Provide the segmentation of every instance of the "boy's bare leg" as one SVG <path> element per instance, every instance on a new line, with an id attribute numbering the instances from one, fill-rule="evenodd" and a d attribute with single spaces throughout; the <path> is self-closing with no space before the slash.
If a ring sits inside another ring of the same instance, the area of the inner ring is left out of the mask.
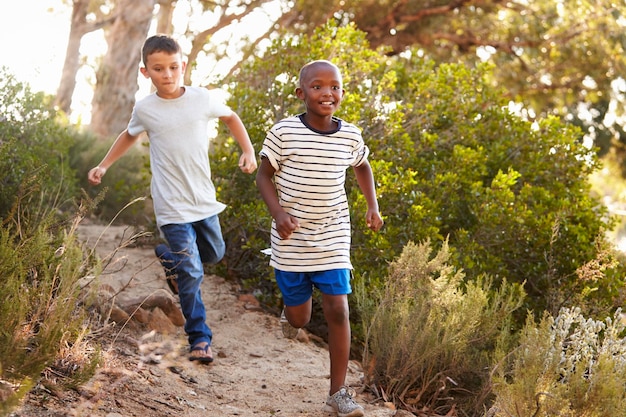
<path id="1" fill-rule="evenodd" d="M 308 324 L 310 320 L 312 312 L 312 300 L 310 297 L 307 302 L 297 306 L 285 306 L 284 309 L 285 316 L 287 319 L 290 325 L 296 328 L 302 328 Z"/>
<path id="2" fill-rule="evenodd" d="M 330 360 L 330 395 L 336 393 L 345 383 L 350 353 L 351 333 L 349 318 L 349 308 L 347 295 L 331 295 L 323 294 L 322 302 L 324 314 L 328 327 L 328 337 Z"/>

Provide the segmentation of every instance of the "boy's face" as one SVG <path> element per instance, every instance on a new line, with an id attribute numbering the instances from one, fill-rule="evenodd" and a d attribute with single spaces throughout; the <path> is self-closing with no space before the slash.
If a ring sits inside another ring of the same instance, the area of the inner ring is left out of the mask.
<path id="1" fill-rule="evenodd" d="M 157 91 L 158 96 L 164 98 L 178 98 L 181 94 L 181 78 L 184 72 L 186 64 L 179 53 L 172 54 L 161 51 L 152 53 L 148 56 L 146 66 L 141 68 L 141 72 L 145 77 L 150 79 Z"/>
<path id="2" fill-rule="evenodd" d="M 330 116 L 338 109 L 344 94 L 341 75 L 336 67 L 327 63 L 320 62 L 314 64 L 308 68 L 300 81 L 300 85 L 296 90 L 297 97 L 304 101 L 307 111 L 318 116 Z"/>

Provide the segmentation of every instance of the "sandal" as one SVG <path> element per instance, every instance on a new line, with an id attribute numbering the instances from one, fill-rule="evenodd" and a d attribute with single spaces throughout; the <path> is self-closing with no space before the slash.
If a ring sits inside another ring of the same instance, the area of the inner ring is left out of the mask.
<path id="1" fill-rule="evenodd" d="M 211 352 L 209 343 L 205 342 L 200 342 L 192 347 L 189 352 L 201 352 L 205 353 L 201 356 L 197 356 L 191 355 L 189 358 L 190 361 L 198 361 L 201 363 L 205 363 L 207 364 L 213 362 L 214 360 Z"/>

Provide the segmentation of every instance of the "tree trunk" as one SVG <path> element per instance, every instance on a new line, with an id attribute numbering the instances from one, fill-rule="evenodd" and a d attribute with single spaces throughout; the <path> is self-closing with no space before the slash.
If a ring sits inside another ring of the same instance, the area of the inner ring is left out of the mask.
<path id="1" fill-rule="evenodd" d="M 79 69 L 80 45 L 83 35 L 88 32 L 88 25 L 86 21 L 90 0 L 73 0 L 72 18 L 68 42 L 62 74 L 54 104 L 61 110 L 67 114 L 69 114 L 71 107 L 72 98 L 76 84 L 76 75 Z"/>
<path id="2" fill-rule="evenodd" d="M 135 103 L 135 95 L 139 88 L 137 82 L 139 65 L 141 60 L 141 48 L 147 36 L 152 19 L 156 0 L 120 0 L 115 11 L 116 19 L 106 32 L 108 50 L 97 73 L 97 81 L 92 102 L 92 114 L 91 129 L 94 133 L 103 138 L 113 137 L 126 128 L 133 107 Z"/>
<path id="3" fill-rule="evenodd" d="M 176 5 L 176 1 L 168 0 L 158 0 L 159 7 L 159 11 L 157 17 L 157 34 L 161 34 L 172 35 L 173 31 L 173 13 Z"/>

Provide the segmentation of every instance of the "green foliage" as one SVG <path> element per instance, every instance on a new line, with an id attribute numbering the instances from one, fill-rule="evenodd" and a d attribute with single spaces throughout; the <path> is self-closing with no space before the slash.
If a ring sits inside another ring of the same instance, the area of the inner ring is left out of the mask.
<path id="1" fill-rule="evenodd" d="M 0 219 L 7 219 L 15 207 L 15 202 L 19 201 L 26 209 L 30 207 L 41 209 L 48 207 L 66 208 L 72 204 L 71 198 L 76 194 L 76 184 L 74 172 L 70 167 L 67 155 L 74 139 L 70 130 L 57 122 L 55 112 L 50 103 L 50 98 L 40 93 L 33 93 L 28 86 L 20 82 L 5 69 L 0 68 Z"/>
<path id="2" fill-rule="evenodd" d="M 494 71 L 488 76 L 491 84 L 501 86 L 507 99 L 521 103 L 522 111 L 532 118 L 554 114 L 564 117 L 581 127 L 598 146 L 601 155 L 609 149 L 622 149 L 626 139 L 623 118 L 626 100 L 623 78 L 626 68 L 626 37 L 624 30 L 626 3 L 611 0 L 583 1 L 562 1 L 540 0 L 516 3 L 514 8 L 507 2 L 466 1 L 461 3 L 360 0 L 326 0 L 322 2 L 296 1 L 290 15 L 299 18 L 292 30 L 301 33 L 322 24 L 330 16 L 340 22 L 350 21 L 366 33 L 372 45 L 392 45 L 394 54 L 400 54 L 411 46 L 421 54 L 439 63 L 463 63 L 471 67 L 485 61 L 494 64 Z M 625 158 L 622 150 L 619 159 Z"/>
<path id="3" fill-rule="evenodd" d="M 413 190 L 421 193 L 418 204 L 426 206 L 433 220 L 416 224 L 411 217 L 415 203 L 403 204 L 406 192 L 394 182 L 379 184 L 379 195 L 388 218 L 385 235 L 393 241 L 404 241 L 401 234 L 415 226 L 414 234 L 421 237 L 425 226 L 437 229 L 437 234 L 428 233 L 433 239 L 449 236 L 458 264 L 463 266 L 470 280 L 486 272 L 498 280 L 504 278 L 527 285 L 528 307 L 539 312 L 546 308 L 559 310 L 560 305 L 552 305 L 554 291 L 568 290 L 574 285 L 576 268 L 596 256 L 596 238 L 601 240 L 611 224 L 605 222 L 606 212 L 600 201 L 591 197 L 586 175 L 599 167 L 593 154 L 578 142 L 579 131 L 554 118 L 542 119 L 533 125 L 509 113 L 497 91 L 487 86 L 484 80 L 488 73 L 489 67 L 468 68 L 456 65 L 442 65 L 424 74 L 408 59 L 401 70 L 412 77 L 399 77 L 397 99 L 412 97 L 411 104 L 394 108 L 399 125 L 386 127 L 402 134 L 401 148 L 412 149 L 394 158 L 395 143 L 390 134 L 383 134 L 386 152 L 382 159 L 393 161 L 392 174 L 410 168 L 415 170 Z M 384 207 L 390 198 L 399 207 L 408 207 L 392 213 Z"/>
<path id="4" fill-rule="evenodd" d="M 360 126 L 371 153 L 370 157 L 385 225 L 380 233 L 371 232 L 363 224 L 366 204 L 351 174 L 346 185 L 352 217 L 352 260 L 355 267 L 355 297 L 351 297 L 354 349 L 365 348 L 366 378 L 374 391 L 407 407 L 426 407 L 449 411 L 454 407 L 474 416 L 492 397 L 488 371 L 493 361 L 509 352 L 511 332 L 523 326 L 527 309 L 537 315 L 577 304 L 588 314 L 599 317 L 619 305 L 624 278 L 623 263 L 618 261 L 605 236 L 613 223 L 601 201 L 592 195 L 587 177 L 600 167 L 594 152 L 581 145 L 581 131 L 553 117 L 528 122 L 509 112 L 503 93 L 489 84 L 492 69 L 487 64 L 472 68 L 458 64 L 435 65 L 416 50 L 391 58 L 369 48 L 362 34 L 350 27 L 328 25 L 309 37 L 279 37 L 263 59 L 245 65 L 231 93 L 230 105 L 240 114 L 258 151 L 270 126 L 283 117 L 304 111 L 294 94 L 299 68 L 310 59 L 326 58 L 338 64 L 344 74 L 346 93 L 339 116 Z M 262 249 L 269 245 L 270 218 L 251 178 L 236 171 L 238 153 L 232 140 L 224 135 L 213 155 L 213 171 L 220 199 L 230 206 L 221 216 L 228 244 L 228 266 L 252 290 L 259 290 L 266 305 L 281 304 Z M 417 252 L 410 242 L 431 242 Z M 441 253 L 429 264 L 430 246 Z M 405 271 L 422 279 L 401 281 Z M 320 311 L 315 309 L 312 324 L 323 321 Z M 524 308 L 514 310 L 521 301 Z M 430 265 L 430 271 L 418 265 Z"/>
<path id="5" fill-rule="evenodd" d="M 540 314 L 545 308 L 552 312 L 575 302 L 595 307 L 594 314 L 604 314 L 616 305 L 616 290 L 623 282 L 623 275 L 615 273 L 614 260 L 605 238 L 613 223 L 601 201 L 591 195 L 588 176 L 600 167 L 596 155 L 580 143 L 581 131 L 552 116 L 530 123 L 509 112 L 503 92 L 488 83 L 493 69 L 486 64 L 473 68 L 457 64 L 436 65 L 414 50 L 391 58 L 369 48 L 363 34 L 349 25 L 341 28 L 331 24 L 318 29 L 312 37 L 279 36 L 263 58 L 245 65 L 232 89 L 230 104 L 248 127 L 255 149 L 259 150 L 268 128 L 279 119 L 305 110 L 294 94 L 299 68 L 310 59 L 326 58 L 338 64 L 344 74 L 346 94 L 339 116 L 360 126 L 368 146 L 385 226 L 380 233 L 373 233 L 364 226 L 365 203 L 353 175 L 348 175 L 347 189 L 353 222 L 352 255 L 357 281 L 364 281 L 365 292 L 379 288 L 388 264 L 399 256 L 407 242 L 429 240 L 438 245 L 448 238 L 454 264 L 464 269 L 468 283 L 486 274 L 492 277 L 497 288 L 503 280 L 524 285 L 528 294 L 525 307 Z M 228 230 L 228 258 L 246 259 L 246 267 L 238 269 L 249 284 L 272 288 L 266 257 L 258 252 L 269 244 L 269 216 L 251 178 L 236 171 L 238 154 L 232 140 L 224 135 L 215 148 L 213 170 L 220 198 L 231 207 L 221 217 Z M 600 275 L 581 285 L 577 269 L 599 258 L 598 253 L 605 254 Z M 523 325 L 524 316 L 519 318 L 518 327 Z"/>
<path id="6" fill-rule="evenodd" d="M 358 302 L 366 328 L 366 352 L 364 359 L 366 370 L 366 383 L 385 395 L 386 400 L 405 405 L 411 411 L 432 411 L 441 416 L 456 407 L 471 413 L 480 411 L 489 394 L 489 370 L 497 348 L 506 350 L 510 340 L 511 313 L 521 306 L 524 295 L 521 285 L 502 283 L 498 291 L 493 291 L 491 280 L 482 278 L 464 285 L 462 272 L 451 265 L 449 248 L 446 242 L 433 257 L 432 246 L 428 241 L 419 245 L 408 243 L 399 258 L 390 265 L 388 275 L 380 291 L 368 296 L 361 290 Z"/>
<path id="7" fill-rule="evenodd" d="M 496 395 L 496 399 L 489 415 L 493 417 L 517 416 L 522 417 L 551 416 L 580 417 L 608 417 L 626 415 L 626 360 L 626 340 L 624 336 L 625 326 L 620 311 L 602 321 L 586 318 L 579 309 L 563 308 L 555 318 L 546 313 L 538 323 L 530 316 L 521 333 L 519 347 L 503 360 L 494 376 L 493 390 Z"/>
<path id="8" fill-rule="evenodd" d="M 28 386 L 37 380 L 43 369 L 52 364 L 64 345 L 74 343 L 84 319 L 76 308 L 79 294 L 77 282 L 81 278 L 85 268 L 82 248 L 76 237 L 75 230 L 79 218 L 72 223 L 59 222 L 56 209 L 43 214 L 37 213 L 33 216 L 26 210 L 19 208 L 14 216 L 0 228 L 0 275 L 2 279 L 2 296 L 0 303 L 0 365 L 2 380 L 9 381 L 18 387 Z M 16 390 L 5 405 L 11 406 L 26 391 Z"/>
<path id="9" fill-rule="evenodd" d="M 57 120 L 44 95 L 30 93 L 29 87 L 17 82 L 10 74 L 0 78 L 0 185 L 0 321 L 0 412 L 10 411 L 39 379 L 43 370 L 54 362 L 64 348 L 76 345 L 84 332 L 83 317 L 77 308 L 79 297 L 78 281 L 88 266 L 76 234 L 77 224 L 88 209 L 76 206 L 76 181 L 67 156 L 75 136 Z M 94 357 L 85 368 L 78 367 L 76 375 L 93 372 Z"/>

